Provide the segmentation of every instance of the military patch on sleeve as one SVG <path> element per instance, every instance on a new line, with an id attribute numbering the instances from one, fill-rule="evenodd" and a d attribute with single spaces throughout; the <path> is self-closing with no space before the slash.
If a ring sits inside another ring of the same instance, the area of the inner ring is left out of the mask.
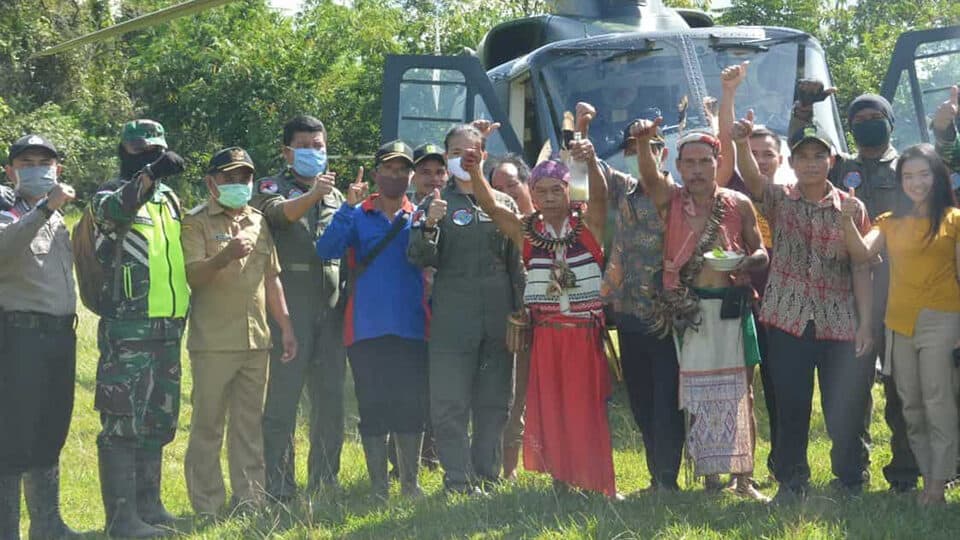
<path id="1" fill-rule="evenodd" d="M 0 211 L 0 222 L 6 222 L 10 224 L 15 223 L 19 220 L 19 216 L 9 211 Z"/>
<path id="2" fill-rule="evenodd" d="M 275 181 L 269 180 L 261 180 L 259 187 L 259 192 L 265 194 L 274 194 L 278 193 L 279 189 Z"/>
<path id="3" fill-rule="evenodd" d="M 418 208 L 412 215 L 411 220 L 411 228 L 420 228 L 425 219 L 425 213 L 423 209 Z"/>

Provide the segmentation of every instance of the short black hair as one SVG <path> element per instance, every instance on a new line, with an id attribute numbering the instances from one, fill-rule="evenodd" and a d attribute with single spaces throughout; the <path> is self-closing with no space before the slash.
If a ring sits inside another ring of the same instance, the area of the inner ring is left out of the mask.
<path id="1" fill-rule="evenodd" d="M 757 126 L 756 125 L 749 136 L 749 139 L 758 139 L 767 137 L 771 138 L 778 143 L 778 153 L 779 151 L 779 147 L 780 137 L 773 131 L 765 126 Z"/>
<path id="2" fill-rule="evenodd" d="M 511 164 L 515 166 L 518 172 L 518 180 L 522 183 L 526 184 L 530 178 L 531 170 L 521 156 L 515 153 L 508 153 L 506 155 L 488 160 L 487 171 L 486 177 L 492 181 L 493 173 L 500 167 L 505 164 Z"/>
<path id="3" fill-rule="evenodd" d="M 458 136 L 466 136 L 472 138 L 478 138 L 481 143 L 481 150 L 485 150 L 485 145 L 486 141 L 481 131 L 476 127 L 471 124 L 459 124 L 451 128 L 447 133 L 444 139 L 444 147 L 447 152 L 450 148 L 449 145 L 451 138 Z"/>
<path id="4" fill-rule="evenodd" d="M 293 118 L 286 123 L 283 128 L 283 145 L 289 145 L 297 132 L 306 132 L 311 133 L 322 132 L 326 139 L 327 133 L 324 124 L 318 119 L 312 116 L 306 115 L 301 115 Z"/>

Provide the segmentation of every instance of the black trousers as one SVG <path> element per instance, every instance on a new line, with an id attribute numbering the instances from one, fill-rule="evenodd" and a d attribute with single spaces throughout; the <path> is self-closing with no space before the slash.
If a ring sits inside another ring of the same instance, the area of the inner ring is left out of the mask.
<path id="1" fill-rule="evenodd" d="M 76 361 L 76 338 L 74 329 L 49 331 L 5 326 L 0 333 L 0 427 L 0 475 L 13 475 L 25 472 L 30 468 L 57 466 L 68 432 L 73 410 Z"/>
<path id="2" fill-rule="evenodd" d="M 764 398 L 764 404 L 768 415 L 769 431 L 770 452 L 767 459 L 767 467 L 771 474 L 775 474 L 775 460 L 778 425 L 776 413 L 776 394 L 770 372 L 770 368 L 767 361 L 769 357 L 768 334 L 766 326 L 758 324 L 757 333 L 759 349 L 762 361 L 759 368 Z M 755 321 L 760 319 L 755 311 Z"/>
<path id="3" fill-rule="evenodd" d="M 622 330 L 618 330 L 623 373 L 632 413 L 643 437 L 647 465 L 652 485 L 669 489 L 679 489 L 677 483 L 685 434 L 683 415 L 678 406 L 678 386 L 679 368 L 672 338 L 659 339 L 648 333 Z"/>
<path id="4" fill-rule="evenodd" d="M 427 382 L 428 372 L 428 356 L 426 342 L 391 336 L 385 336 L 356 342 L 348 348 L 348 356 L 354 379 L 360 419 L 359 430 L 362 436 L 377 436 L 392 433 L 419 433 L 424 431 L 428 413 L 429 395 Z"/>
<path id="5" fill-rule="evenodd" d="M 831 454 L 832 472 L 847 487 L 861 486 L 869 477 L 868 464 L 868 447 L 863 435 L 863 419 L 866 412 L 875 369 L 873 360 L 855 357 L 854 342 L 817 340 L 811 323 L 802 337 L 796 337 L 775 328 L 768 328 L 769 355 L 767 359 L 776 399 L 777 437 L 774 456 L 775 476 L 779 483 L 789 489 L 804 489 L 809 482 L 810 474 L 807 452 L 815 370 L 817 374 L 821 393 L 821 402 L 828 434 L 832 442 Z"/>

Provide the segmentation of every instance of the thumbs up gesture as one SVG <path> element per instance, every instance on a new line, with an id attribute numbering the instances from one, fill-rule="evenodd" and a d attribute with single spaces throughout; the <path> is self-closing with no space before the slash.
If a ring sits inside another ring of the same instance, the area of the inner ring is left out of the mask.
<path id="1" fill-rule="evenodd" d="M 751 108 L 747 113 L 746 117 L 734 123 L 731 129 L 731 137 L 736 141 L 744 141 L 752 134 L 754 126 L 754 112 Z"/>
<path id="2" fill-rule="evenodd" d="M 842 201 L 841 208 L 842 216 L 852 220 L 856 218 L 859 212 L 859 206 L 858 201 L 855 196 L 855 188 L 848 188 L 848 195 L 850 196 Z"/>
<path id="3" fill-rule="evenodd" d="M 442 199 L 442 196 L 439 190 L 435 188 L 433 192 L 431 201 L 428 208 L 427 215 L 427 225 L 431 227 L 435 226 L 447 214 L 447 202 Z"/>
<path id="4" fill-rule="evenodd" d="M 364 180 L 364 168 L 360 166 L 355 182 L 349 185 L 346 197 L 347 203 L 351 206 L 355 206 L 367 198 L 369 191 L 369 187 Z"/>
<path id="5" fill-rule="evenodd" d="M 960 98 L 960 89 L 956 85 L 950 88 L 950 97 L 940 105 L 935 114 L 933 121 L 933 128 L 937 134 L 942 134 L 949 131 L 951 125 L 960 113 L 960 104 L 957 103 Z"/>
<path id="6" fill-rule="evenodd" d="M 230 226 L 229 231 L 232 238 L 221 252 L 229 260 L 237 260 L 246 257 L 253 249 L 253 241 L 248 237 L 241 235 L 241 230 L 238 222 L 234 221 Z"/>

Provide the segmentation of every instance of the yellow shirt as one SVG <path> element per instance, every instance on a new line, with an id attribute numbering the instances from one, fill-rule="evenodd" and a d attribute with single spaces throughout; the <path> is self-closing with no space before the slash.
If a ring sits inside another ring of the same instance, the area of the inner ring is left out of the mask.
<path id="1" fill-rule="evenodd" d="M 929 219 L 914 217 L 893 218 L 889 213 L 879 216 L 873 226 L 884 234 L 887 253 L 890 263 L 890 281 L 885 323 L 888 328 L 906 336 L 913 336 L 916 319 L 923 308 L 946 312 L 960 312 L 960 284 L 958 284 L 956 259 L 957 244 L 960 239 L 960 209 L 950 208 L 946 213 L 936 236 L 929 241 L 925 237 L 929 229 Z"/>
<path id="2" fill-rule="evenodd" d="M 269 349 L 271 345 L 265 301 L 265 278 L 279 275 L 280 267 L 274 243 L 264 216 L 250 206 L 246 206 L 240 215 L 232 217 L 224 212 L 223 207 L 213 200 L 191 210 L 183 220 L 181 238 L 186 265 L 208 259 L 221 251 L 231 240 L 230 227 L 235 220 L 240 226 L 239 235 L 251 238 L 254 242 L 254 249 L 247 257 L 232 261 L 209 282 L 192 290 L 187 347 L 192 351 L 240 351 Z"/>

